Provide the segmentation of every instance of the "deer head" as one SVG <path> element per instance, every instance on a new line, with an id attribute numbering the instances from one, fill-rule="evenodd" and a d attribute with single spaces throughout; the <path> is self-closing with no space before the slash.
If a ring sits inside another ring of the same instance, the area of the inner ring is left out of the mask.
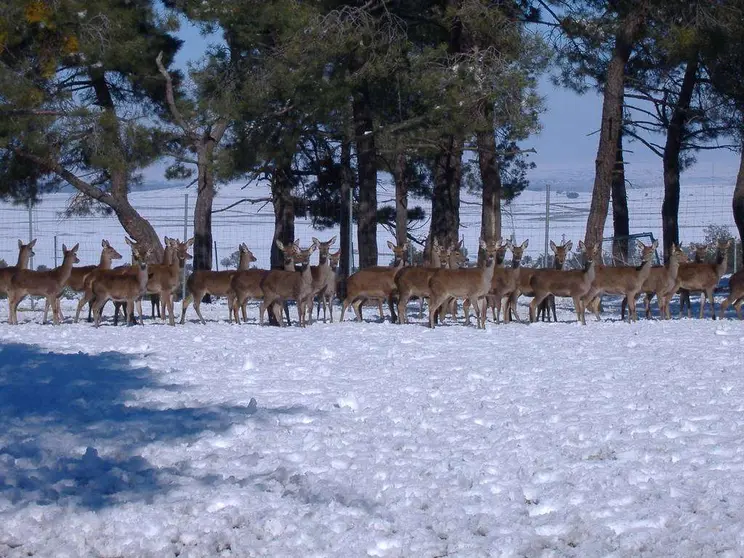
<path id="1" fill-rule="evenodd" d="M 319 253 L 319 257 L 321 265 L 327 261 L 328 256 L 331 246 L 336 242 L 336 236 L 333 236 L 329 241 L 323 242 L 314 237 L 312 239 L 314 245 L 316 245 Z"/>
<path id="2" fill-rule="evenodd" d="M 483 251 L 485 255 L 484 262 L 486 268 L 494 265 L 497 260 L 497 255 L 502 250 L 506 251 L 506 243 L 502 244 L 501 238 L 487 242 L 481 238 L 479 241 L 479 246 Z"/>
<path id="3" fill-rule="evenodd" d="M 512 267 L 515 268 L 519 267 L 525 250 L 529 244 L 529 240 L 525 240 L 522 244 L 518 246 L 514 245 L 511 241 L 507 241 L 507 246 L 512 252 L 513 257 L 512 260 Z"/>
<path id="4" fill-rule="evenodd" d="M 559 246 L 552 241 L 550 241 L 550 249 L 554 252 L 555 264 L 555 268 L 562 268 L 567 258 L 568 254 L 572 248 L 572 241 L 568 240 L 570 241 L 565 242 Z"/>
<path id="5" fill-rule="evenodd" d="M 408 250 L 408 243 L 406 242 L 399 246 L 394 244 L 390 241 L 387 241 L 387 245 L 392 251 L 394 255 L 394 262 L 393 266 L 395 267 L 403 265 L 405 263 Z"/>
<path id="6" fill-rule="evenodd" d="M 71 264 L 79 263 L 79 260 L 77 256 L 77 252 L 79 247 L 79 242 L 70 249 L 67 248 L 65 244 L 62 245 L 63 255 L 63 266 L 71 261 Z"/>
<path id="7" fill-rule="evenodd" d="M 103 239 L 102 242 L 103 251 L 102 252 L 102 259 L 106 259 L 110 261 L 113 260 L 117 260 L 122 259 L 122 255 L 114 248 L 110 244 L 107 240 Z"/>
<path id="8" fill-rule="evenodd" d="M 651 245 L 646 245 L 638 239 L 636 244 L 641 252 L 641 259 L 643 263 L 650 261 L 653 257 L 658 246 L 658 241 L 654 240 Z"/>
<path id="9" fill-rule="evenodd" d="M 341 250 L 340 248 L 337 252 L 329 254 L 329 264 L 331 268 L 334 272 L 338 269 L 339 264 L 341 255 Z"/>

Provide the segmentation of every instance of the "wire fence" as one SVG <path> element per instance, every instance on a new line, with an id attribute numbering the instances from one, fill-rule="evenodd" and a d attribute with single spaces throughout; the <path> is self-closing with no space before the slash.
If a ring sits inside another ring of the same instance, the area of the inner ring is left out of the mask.
<path id="1" fill-rule="evenodd" d="M 101 249 L 101 239 L 107 239 L 128 259 L 130 254 L 124 242 L 125 232 L 114 215 L 97 215 L 66 217 L 64 212 L 71 195 L 63 193 L 47 195 L 41 203 L 31 208 L 0 203 L 0 257 L 12 266 L 17 259 L 17 239 L 38 238 L 33 266 L 53 267 L 61 263 L 61 247 L 80 243 L 79 256 L 82 265 L 97 263 Z M 528 190 L 503 208 L 502 235 L 519 243 L 529 238 L 525 266 L 541 261 L 547 244 L 546 238 L 559 243 L 571 239 L 575 246 L 583 238 L 592 193 L 557 190 L 550 191 Z M 215 245 L 213 268 L 223 269 L 223 263 L 244 241 L 257 257 L 256 267 L 269 267 L 270 248 L 274 230 L 273 206 L 269 203 L 235 203 L 248 197 L 256 198 L 255 190 L 247 197 L 239 191 L 223 189 L 215 200 L 212 226 Z M 736 237 L 731 205 L 733 184 L 720 183 L 683 189 L 679 212 L 680 238 L 683 245 L 706 241 L 706 228 L 712 225 L 725 228 Z M 161 238 L 191 236 L 195 194 L 174 188 L 131 193 L 130 202 L 154 227 Z M 631 234 L 649 233 L 655 238 L 661 238 L 661 208 L 664 191 L 660 187 L 631 189 L 628 194 Z M 460 234 L 472 256 L 476 253 L 480 233 L 481 207 L 477 196 L 463 194 L 460 216 Z M 303 245 L 309 245 L 313 236 L 325 241 L 336 234 L 339 248 L 338 226 L 323 230 L 315 229 L 308 219 L 296 219 L 295 232 Z M 386 241 L 394 239 L 388 229 L 378 226 L 379 264 L 384 265 L 393 260 Z M 413 226 L 414 234 L 423 240 L 428 230 L 428 220 Z M 356 227 L 352 225 L 353 261 L 357 263 Z M 410 200 L 409 207 L 419 205 L 428 213 L 428 200 Z M 612 213 L 610 209 L 604 236 L 612 236 Z"/>

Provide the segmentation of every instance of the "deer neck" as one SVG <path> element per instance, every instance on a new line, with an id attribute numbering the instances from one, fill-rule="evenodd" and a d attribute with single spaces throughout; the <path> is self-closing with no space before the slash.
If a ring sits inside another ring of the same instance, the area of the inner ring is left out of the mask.
<path id="1" fill-rule="evenodd" d="M 148 272 L 148 266 L 141 267 L 138 263 L 137 272 L 137 277 L 139 289 L 140 293 L 145 293 L 147 289 L 147 285 L 149 277 Z"/>
<path id="2" fill-rule="evenodd" d="M 586 264 L 585 263 L 585 268 L 583 273 L 585 282 L 591 285 L 594 281 L 596 274 L 596 265 L 595 260 L 592 260 Z"/>
<path id="3" fill-rule="evenodd" d="M 727 266 L 728 254 L 728 250 L 724 251 L 719 253 L 716 264 L 716 272 L 719 278 L 726 272 Z"/>
<path id="4" fill-rule="evenodd" d="M 30 258 L 30 251 L 22 248 L 19 252 L 16 268 L 22 270 L 27 269 L 29 264 Z"/>
<path id="5" fill-rule="evenodd" d="M 52 271 L 60 283 L 65 283 L 69 278 L 72 272 L 74 261 L 74 256 L 72 257 L 65 257 L 61 266 L 60 266 Z"/>
<path id="6" fill-rule="evenodd" d="M 511 265 L 512 269 L 516 269 L 520 268 L 521 264 L 521 258 L 517 260 L 516 258 L 513 258 Z"/>
<path id="7" fill-rule="evenodd" d="M 330 268 L 330 263 L 329 258 L 327 253 L 320 252 L 319 255 L 319 267 L 326 267 Z"/>
<path id="8" fill-rule="evenodd" d="M 437 250 L 432 250 L 431 255 L 430 261 L 429 262 L 429 266 L 433 268 L 441 268 L 442 264 L 442 262 L 439 254 Z"/>
<path id="9" fill-rule="evenodd" d="M 241 251 L 239 260 L 238 269 L 240 271 L 249 269 L 250 262 L 247 253 L 242 252 Z"/>
<path id="10" fill-rule="evenodd" d="M 111 257 L 107 254 L 105 250 L 101 252 L 101 257 L 99 263 L 99 269 L 107 270 L 111 269 L 112 265 L 112 261 Z"/>
<path id="11" fill-rule="evenodd" d="M 638 274 L 639 281 L 642 283 L 647 279 L 650 274 L 651 269 L 652 265 L 652 257 L 650 257 L 646 260 L 644 260 Z"/>
<path id="12" fill-rule="evenodd" d="M 674 253 L 670 257 L 668 263 L 668 272 L 670 277 L 675 280 L 677 278 L 680 265 L 679 256 Z"/>

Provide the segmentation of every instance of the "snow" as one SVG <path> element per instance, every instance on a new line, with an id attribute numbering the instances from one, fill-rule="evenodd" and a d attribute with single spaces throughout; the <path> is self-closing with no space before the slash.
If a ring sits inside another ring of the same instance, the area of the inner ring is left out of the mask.
<path id="1" fill-rule="evenodd" d="M 224 304 L 203 305 L 208 325 L 192 322 L 173 328 L 149 320 L 145 326 L 92 328 L 88 323 L 42 326 L 24 301 L 21 326 L 7 326 L 5 302 L 0 310 L 0 556 L 198 557 L 203 556 L 647 556 L 744 556 L 744 376 L 744 323 L 734 320 L 643 320 L 630 326 L 611 315 L 580 327 L 571 316 L 570 302 L 561 307 L 558 324 L 489 324 L 485 331 L 453 324 L 429 330 L 418 319 L 406 326 L 375 322 L 372 307 L 365 323 L 315 323 L 304 329 L 228 325 Z"/>

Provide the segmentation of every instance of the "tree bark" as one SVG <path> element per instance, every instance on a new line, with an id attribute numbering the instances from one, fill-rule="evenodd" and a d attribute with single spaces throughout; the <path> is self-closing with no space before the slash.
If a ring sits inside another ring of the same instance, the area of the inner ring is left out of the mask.
<path id="1" fill-rule="evenodd" d="M 395 186 L 396 212 L 396 243 L 400 246 L 407 242 L 408 228 L 408 186 L 406 174 L 406 158 L 404 154 L 400 153 L 395 155 L 393 171 L 393 175 Z"/>
<path id="2" fill-rule="evenodd" d="M 341 258 L 339 264 L 340 275 L 342 279 L 339 290 L 339 296 L 343 299 L 345 296 L 346 280 L 349 276 L 352 268 L 351 237 L 352 232 L 351 205 L 351 197 L 354 186 L 353 172 L 351 158 L 351 142 L 345 137 L 341 147 L 340 165 L 341 163 L 341 185 L 340 189 L 341 201 L 340 237 L 341 251 Z"/>
<path id="3" fill-rule="evenodd" d="M 460 191 L 462 174 L 462 163 L 463 141 L 450 135 L 443 138 L 443 143 L 434 159 L 434 180 L 431 215 L 430 236 L 432 240 L 436 239 L 441 246 L 453 246 L 458 242 L 459 228 Z"/>
<path id="4" fill-rule="evenodd" d="M 198 159 L 197 196 L 193 215 L 194 223 L 193 270 L 212 270 L 212 248 L 213 244 L 212 227 L 212 208 L 215 195 L 214 178 L 211 165 L 212 150 L 205 146 L 199 151 Z"/>
<path id="5" fill-rule="evenodd" d="M 378 258 L 377 247 L 377 164 L 371 105 L 368 88 L 364 86 L 353 95 L 353 111 L 355 139 L 357 154 L 357 162 L 359 193 L 359 203 L 357 219 L 358 225 L 358 234 L 359 268 L 364 268 L 377 265 Z"/>
<path id="6" fill-rule="evenodd" d="M 618 137 L 615 167 L 612 183 L 612 195 L 613 225 L 614 237 L 612 251 L 613 249 L 613 259 L 617 265 L 627 265 L 628 259 L 628 237 L 630 233 L 629 224 L 629 214 L 628 209 L 624 167 L 623 140 L 622 129 Z"/>
<path id="7" fill-rule="evenodd" d="M 599 143 L 595 165 L 595 176 L 591 203 L 585 235 L 585 243 L 593 245 L 602 241 L 608 211 L 618 138 L 622 126 L 623 104 L 623 95 L 625 79 L 625 66 L 629 58 L 638 33 L 645 19 L 646 3 L 644 2 L 626 17 L 616 37 L 611 59 L 608 66 L 603 98 L 602 117 Z"/>
<path id="8" fill-rule="evenodd" d="M 743 145 L 740 157 L 740 167 L 738 173 L 732 201 L 732 205 L 734 220 L 738 230 L 740 243 L 744 243 L 744 147 Z"/>
<path id="9" fill-rule="evenodd" d="M 276 239 L 280 240 L 284 245 L 294 242 L 295 213 L 294 202 L 292 195 L 292 168 L 288 165 L 281 165 L 274 170 L 271 183 L 272 199 L 275 217 L 275 229 L 271 245 L 271 259 L 270 264 L 272 269 L 284 269 L 284 264 L 283 254 L 276 245 Z"/>
<path id="10" fill-rule="evenodd" d="M 664 252 L 664 260 L 668 261 L 672 244 L 679 245 L 679 231 L 678 218 L 680 198 L 680 154 L 692 96 L 697 82 L 698 64 L 697 52 L 694 58 L 688 62 L 672 117 L 668 128 L 663 157 L 664 179 L 664 198 L 662 206 L 662 225 Z"/>
<path id="11" fill-rule="evenodd" d="M 488 243 L 501 238 L 501 206 L 502 184 L 499 168 L 499 163 L 496 154 L 496 143 L 494 133 L 490 131 L 478 132 L 476 136 L 479 166 L 482 184 L 482 199 L 481 238 Z M 479 247 L 478 256 L 478 264 L 482 263 L 484 253 Z M 486 109 L 487 121 L 491 121 L 489 114 L 490 110 Z"/>

